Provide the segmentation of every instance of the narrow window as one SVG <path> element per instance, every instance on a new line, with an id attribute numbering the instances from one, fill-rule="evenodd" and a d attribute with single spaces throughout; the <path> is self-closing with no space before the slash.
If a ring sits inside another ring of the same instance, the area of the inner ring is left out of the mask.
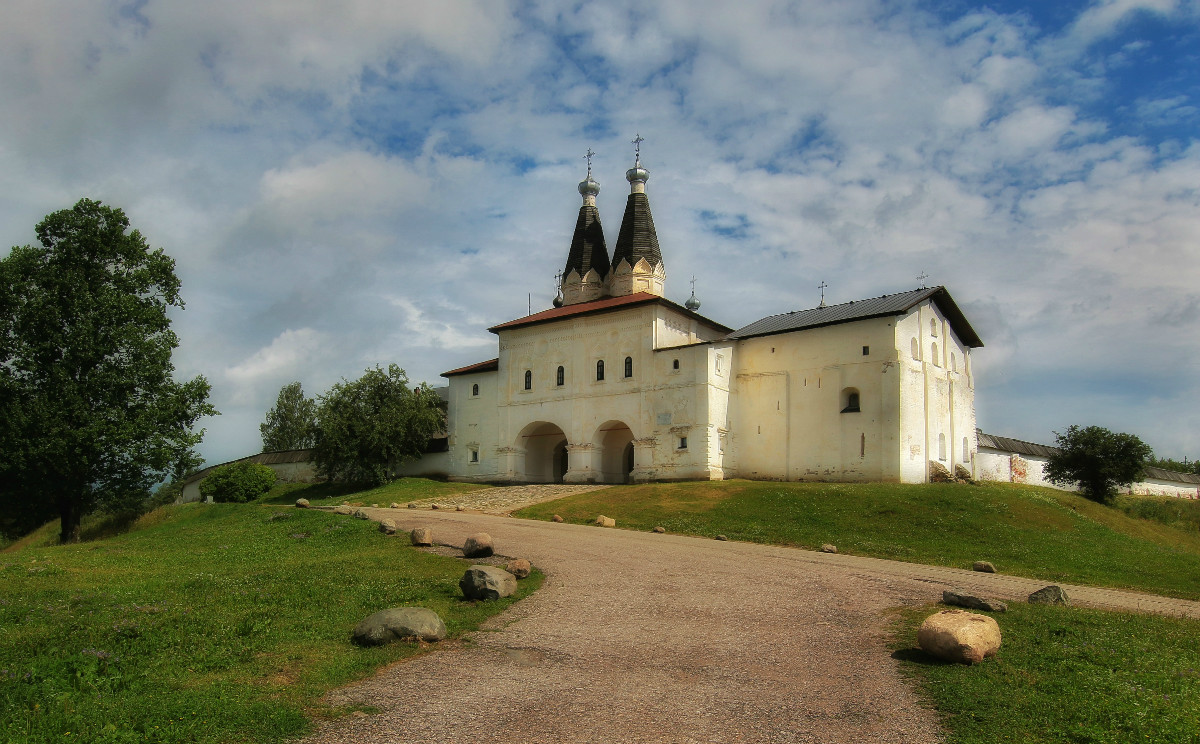
<path id="1" fill-rule="evenodd" d="M 627 356 L 624 362 L 624 378 L 631 378 L 633 375 L 633 362 L 632 358 Z"/>
<path id="2" fill-rule="evenodd" d="M 680 369 L 680 364 L 678 359 L 674 359 L 673 362 L 673 370 L 677 370 L 676 371 Z"/>
<path id="3" fill-rule="evenodd" d="M 969 443 L 968 438 L 964 437 L 963 440 L 963 450 L 962 461 L 965 463 L 970 461 Z"/>
<path id="4" fill-rule="evenodd" d="M 565 383 L 565 370 L 563 366 L 558 366 L 556 373 L 556 386 L 563 386 Z"/>
<path id="5" fill-rule="evenodd" d="M 478 397 L 479 395 L 479 385 L 477 384 L 473 384 L 472 389 L 472 393 L 471 393 L 473 397 Z"/>
<path id="6" fill-rule="evenodd" d="M 526 370 L 524 376 L 524 389 L 528 391 L 532 389 L 532 374 L 530 370 Z"/>
<path id="7" fill-rule="evenodd" d="M 930 318 L 930 323 L 931 335 L 936 338 L 938 334 L 937 323 L 936 318 Z"/>
<path id="8" fill-rule="evenodd" d="M 957 359 L 955 354 L 951 351 L 950 358 L 951 364 L 951 368 L 953 372 L 957 372 Z"/>
<path id="9" fill-rule="evenodd" d="M 604 381 L 604 364 L 603 360 L 599 360 L 596 365 L 596 381 Z"/>
<path id="10" fill-rule="evenodd" d="M 681 437 L 680 440 L 679 449 L 687 449 L 688 444 L 687 437 Z"/>
<path id="11" fill-rule="evenodd" d="M 862 348 L 862 355 L 864 356 L 868 356 L 869 354 L 869 346 L 864 345 Z"/>
<path id="12" fill-rule="evenodd" d="M 858 390 L 847 388 L 842 393 L 843 408 L 841 409 L 841 413 L 860 412 L 860 399 Z"/>
<path id="13" fill-rule="evenodd" d="M 939 460 L 945 461 L 947 459 L 946 454 L 946 439 L 944 434 L 939 434 L 938 446 L 939 452 Z"/>
<path id="14" fill-rule="evenodd" d="M 913 359 L 918 361 L 920 357 L 919 352 L 919 348 L 917 338 L 912 338 L 910 343 L 912 360 Z"/>
<path id="15" fill-rule="evenodd" d="M 931 345 L 931 351 L 932 363 L 936 366 L 941 367 L 939 357 L 937 343 L 933 342 Z"/>
<path id="16" fill-rule="evenodd" d="M 865 458 L 865 433 L 860 434 L 860 458 Z"/>
<path id="17" fill-rule="evenodd" d="M 471 463 L 478 463 L 479 459 L 479 454 L 477 449 L 472 448 L 470 451 L 470 459 L 469 457 Z"/>

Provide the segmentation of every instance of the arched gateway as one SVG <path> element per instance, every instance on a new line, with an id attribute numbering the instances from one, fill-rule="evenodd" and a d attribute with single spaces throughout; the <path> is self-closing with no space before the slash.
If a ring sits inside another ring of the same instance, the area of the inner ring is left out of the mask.
<path id="1" fill-rule="evenodd" d="M 561 427 L 549 422 L 540 421 L 531 423 L 522 429 L 517 438 L 516 447 L 523 455 L 522 462 L 518 464 L 517 480 L 535 483 L 562 483 L 568 468 L 567 457 L 567 439 Z"/>

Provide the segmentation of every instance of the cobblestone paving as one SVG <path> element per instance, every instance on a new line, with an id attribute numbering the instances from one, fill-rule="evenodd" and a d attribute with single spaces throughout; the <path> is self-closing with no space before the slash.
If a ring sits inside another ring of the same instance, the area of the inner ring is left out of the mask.
<path id="1" fill-rule="evenodd" d="M 413 501 L 417 509 L 433 509 L 435 505 L 440 509 L 456 510 L 460 506 L 466 511 L 479 512 L 489 514 L 506 515 L 525 507 L 575 494 L 607 488 L 607 485 L 596 485 L 532 484 L 528 485 L 497 487 L 451 495 Z"/>

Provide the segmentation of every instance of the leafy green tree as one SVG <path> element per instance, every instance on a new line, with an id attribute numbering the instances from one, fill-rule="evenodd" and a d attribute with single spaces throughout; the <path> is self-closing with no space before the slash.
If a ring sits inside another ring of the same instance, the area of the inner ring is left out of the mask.
<path id="1" fill-rule="evenodd" d="M 445 411 L 441 399 L 426 383 L 412 389 L 404 370 L 393 364 L 385 371 L 378 367 L 367 370 L 358 380 L 336 384 L 320 399 L 317 415 L 317 439 L 314 451 L 314 459 L 319 474 L 330 479 L 381 485 L 395 478 L 398 465 L 421 457 L 430 438 L 445 429 Z"/>
<path id="2" fill-rule="evenodd" d="M 62 543 L 78 541 L 80 517 L 97 507 L 147 500 L 151 487 L 177 467 L 196 462 L 193 448 L 204 434 L 193 429 L 200 416 L 217 414 L 207 402 L 210 386 L 202 376 L 180 383 L 173 378 L 172 353 L 179 343 L 170 326 L 169 308 L 183 308 L 173 261 L 160 249 L 152 251 L 121 210 L 84 198 L 72 208 L 50 214 L 35 228 L 40 245 L 15 247 L 0 263 L 0 444 L 0 512 L 16 513 L 25 528 L 59 515 Z"/>
<path id="3" fill-rule="evenodd" d="M 1145 464 L 1152 453 L 1151 448 L 1134 435 L 1114 432 L 1099 426 L 1080 427 L 1072 424 L 1064 434 L 1055 433 L 1058 451 L 1049 458 L 1046 469 L 1048 479 L 1061 485 L 1077 484 L 1085 496 L 1101 503 L 1109 503 L 1116 497 L 1119 486 L 1128 486 L 1143 477 Z"/>
<path id="4" fill-rule="evenodd" d="M 296 381 L 284 386 L 280 391 L 275 406 L 267 412 L 265 422 L 260 425 L 264 453 L 268 452 L 311 448 L 315 444 L 317 404 L 315 400 L 305 397 L 300 382 Z"/>
<path id="5" fill-rule="evenodd" d="M 253 500 L 267 493 L 277 480 L 277 473 L 268 466 L 251 462 L 235 462 L 217 467 L 200 482 L 199 490 L 204 499 L 216 502 L 245 503 Z"/>

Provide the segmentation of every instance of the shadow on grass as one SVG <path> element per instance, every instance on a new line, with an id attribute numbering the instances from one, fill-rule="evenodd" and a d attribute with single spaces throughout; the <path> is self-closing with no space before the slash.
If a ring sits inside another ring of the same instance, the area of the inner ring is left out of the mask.
<path id="1" fill-rule="evenodd" d="M 334 499 L 361 492 L 370 489 L 369 485 L 338 482 L 326 482 L 309 484 L 295 484 L 295 488 L 289 488 L 259 501 L 258 503 L 272 505 L 290 505 L 300 498 L 316 501 Z"/>
<path id="2" fill-rule="evenodd" d="M 942 667 L 951 665 L 951 663 L 937 658 L 919 648 L 905 648 L 894 651 L 890 656 L 895 660 L 917 664 L 925 666 Z"/>

